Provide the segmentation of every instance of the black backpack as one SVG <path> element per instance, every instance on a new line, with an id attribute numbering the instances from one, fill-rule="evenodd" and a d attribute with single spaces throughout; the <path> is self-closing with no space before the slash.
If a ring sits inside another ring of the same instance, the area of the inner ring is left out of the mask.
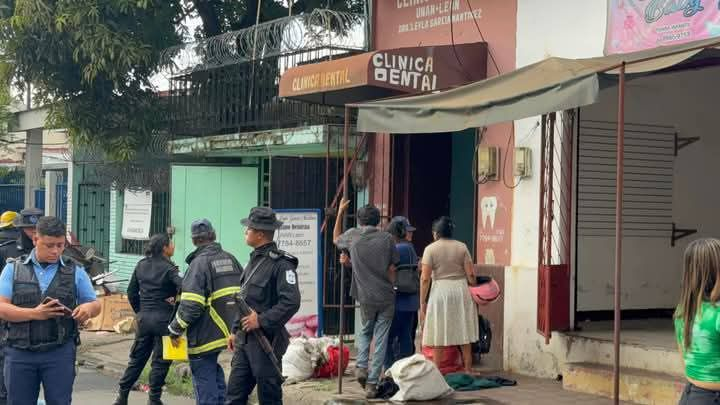
<path id="1" fill-rule="evenodd" d="M 419 294 L 420 280 L 417 265 L 409 265 L 400 265 L 396 267 L 396 277 L 395 288 L 397 292 L 407 294 Z"/>

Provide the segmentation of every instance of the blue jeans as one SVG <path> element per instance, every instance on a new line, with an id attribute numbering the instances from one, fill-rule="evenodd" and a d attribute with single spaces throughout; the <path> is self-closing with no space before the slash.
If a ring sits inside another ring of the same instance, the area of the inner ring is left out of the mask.
<path id="1" fill-rule="evenodd" d="M 190 358 L 190 366 L 192 373 L 192 382 L 197 405 L 224 405 L 226 387 L 224 371 L 218 363 L 219 352 L 214 352 Z"/>
<path id="2" fill-rule="evenodd" d="M 356 345 L 358 351 L 356 364 L 359 369 L 368 369 L 368 384 L 377 384 L 381 373 L 386 354 L 389 332 L 392 322 L 394 314 L 394 305 L 390 305 L 382 308 L 370 306 L 364 306 L 360 304 L 361 320 L 361 331 L 357 334 Z M 375 343 L 372 363 L 372 367 L 368 368 L 370 346 L 373 339 Z"/>
<path id="3" fill-rule="evenodd" d="M 387 371 L 396 361 L 410 356 L 415 353 L 415 332 L 414 328 L 416 324 L 417 315 L 417 311 L 396 311 L 392 323 L 389 333 L 387 351 L 384 364 Z"/>
<path id="4" fill-rule="evenodd" d="M 74 341 L 70 341 L 62 346 L 45 352 L 35 352 L 16 349 L 9 347 L 5 348 L 4 376 L 8 394 L 7 400 L 9 405 L 28 405 L 37 403 L 41 383 L 43 388 L 46 405 L 70 405 L 75 375 L 76 346 Z"/>

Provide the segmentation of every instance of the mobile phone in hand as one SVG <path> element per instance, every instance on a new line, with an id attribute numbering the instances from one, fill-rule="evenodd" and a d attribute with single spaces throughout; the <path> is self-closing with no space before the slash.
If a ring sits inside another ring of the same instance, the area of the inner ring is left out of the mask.
<path id="1" fill-rule="evenodd" d="M 59 300 L 57 300 L 56 305 L 61 307 L 63 311 L 64 311 L 67 316 L 72 315 L 72 310 L 66 306 L 62 304 Z M 46 304 L 55 299 L 51 297 L 46 297 L 41 303 Z"/>

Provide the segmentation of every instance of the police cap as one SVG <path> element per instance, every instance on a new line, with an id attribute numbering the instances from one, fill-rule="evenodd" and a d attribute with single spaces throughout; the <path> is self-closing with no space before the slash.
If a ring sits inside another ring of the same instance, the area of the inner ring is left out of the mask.
<path id="1" fill-rule="evenodd" d="M 19 216 L 13 221 L 13 225 L 17 228 L 28 228 L 35 227 L 38 221 L 44 214 L 43 210 L 35 208 L 29 208 L 21 211 Z"/>
<path id="2" fill-rule="evenodd" d="M 247 218 L 241 220 L 242 225 L 252 229 L 259 230 L 273 231 L 279 229 L 283 224 L 283 222 L 278 220 L 275 212 L 270 207 L 256 207 L 251 209 L 250 214 Z"/>
<path id="3" fill-rule="evenodd" d="M 211 223 L 208 219 L 205 218 L 194 221 L 191 225 L 191 234 L 192 238 L 197 238 L 206 237 L 210 235 L 210 233 L 214 233 L 215 231 Z"/>

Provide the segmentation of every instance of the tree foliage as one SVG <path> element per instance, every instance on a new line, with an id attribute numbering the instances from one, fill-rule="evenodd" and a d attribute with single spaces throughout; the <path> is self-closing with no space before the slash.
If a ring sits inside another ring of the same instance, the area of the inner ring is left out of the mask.
<path id="1" fill-rule="evenodd" d="M 137 153 L 147 147 L 150 137 L 165 127 L 163 105 L 150 80 L 161 68 L 160 51 L 180 43 L 183 37 L 182 21 L 188 16 L 198 16 L 202 21 L 202 27 L 196 35 L 205 37 L 252 26 L 255 22 L 258 4 L 256 0 L 0 0 L 0 66 L 0 78 L 5 86 L 14 83 L 21 88 L 31 82 L 36 104 L 49 106 L 50 112 L 48 126 L 68 129 L 73 144 L 96 146 L 105 151 L 110 158 L 117 161 L 129 161 L 137 158 Z M 337 10 L 362 12 L 364 2 L 360 0 L 295 0 L 293 14 L 311 11 L 316 8 L 329 6 Z M 290 12 L 279 0 L 261 1 L 261 22 L 285 16 Z M 2 92 L 0 88 L 0 116 L 2 112 Z"/>
<path id="2" fill-rule="evenodd" d="M 47 105 L 51 109 L 48 126 L 68 129 L 72 142 L 101 146 L 113 160 L 130 160 L 150 134 L 161 129 L 158 97 L 153 91 L 149 79 L 158 69 L 159 54 L 165 48 L 179 43 L 181 38 L 172 19 L 181 11 L 180 4 L 171 0 L 17 0 L 8 5 L 13 10 L 0 21 L 2 60 L 12 67 L 4 78 L 6 83 L 15 77 L 22 88 L 25 83 L 31 83 L 37 103 Z"/>
<path id="3" fill-rule="evenodd" d="M 226 32 L 247 28 L 255 25 L 258 9 L 260 5 L 260 22 L 264 22 L 287 16 L 291 14 L 286 1 L 260 0 L 247 0 L 243 1 L 233 0 L 191 0 L 187 4 L 187 10 L 196 11 L 203 23 L 201 29 L 197 36 L 210 37 Z M 351 12 L 361 14 L 364 8 L 365 1 L 361 0 L 293 0 L 292 5 L 292 15 L 307 13 L 319 8 L 325 8 L 337 11 Z"/>

